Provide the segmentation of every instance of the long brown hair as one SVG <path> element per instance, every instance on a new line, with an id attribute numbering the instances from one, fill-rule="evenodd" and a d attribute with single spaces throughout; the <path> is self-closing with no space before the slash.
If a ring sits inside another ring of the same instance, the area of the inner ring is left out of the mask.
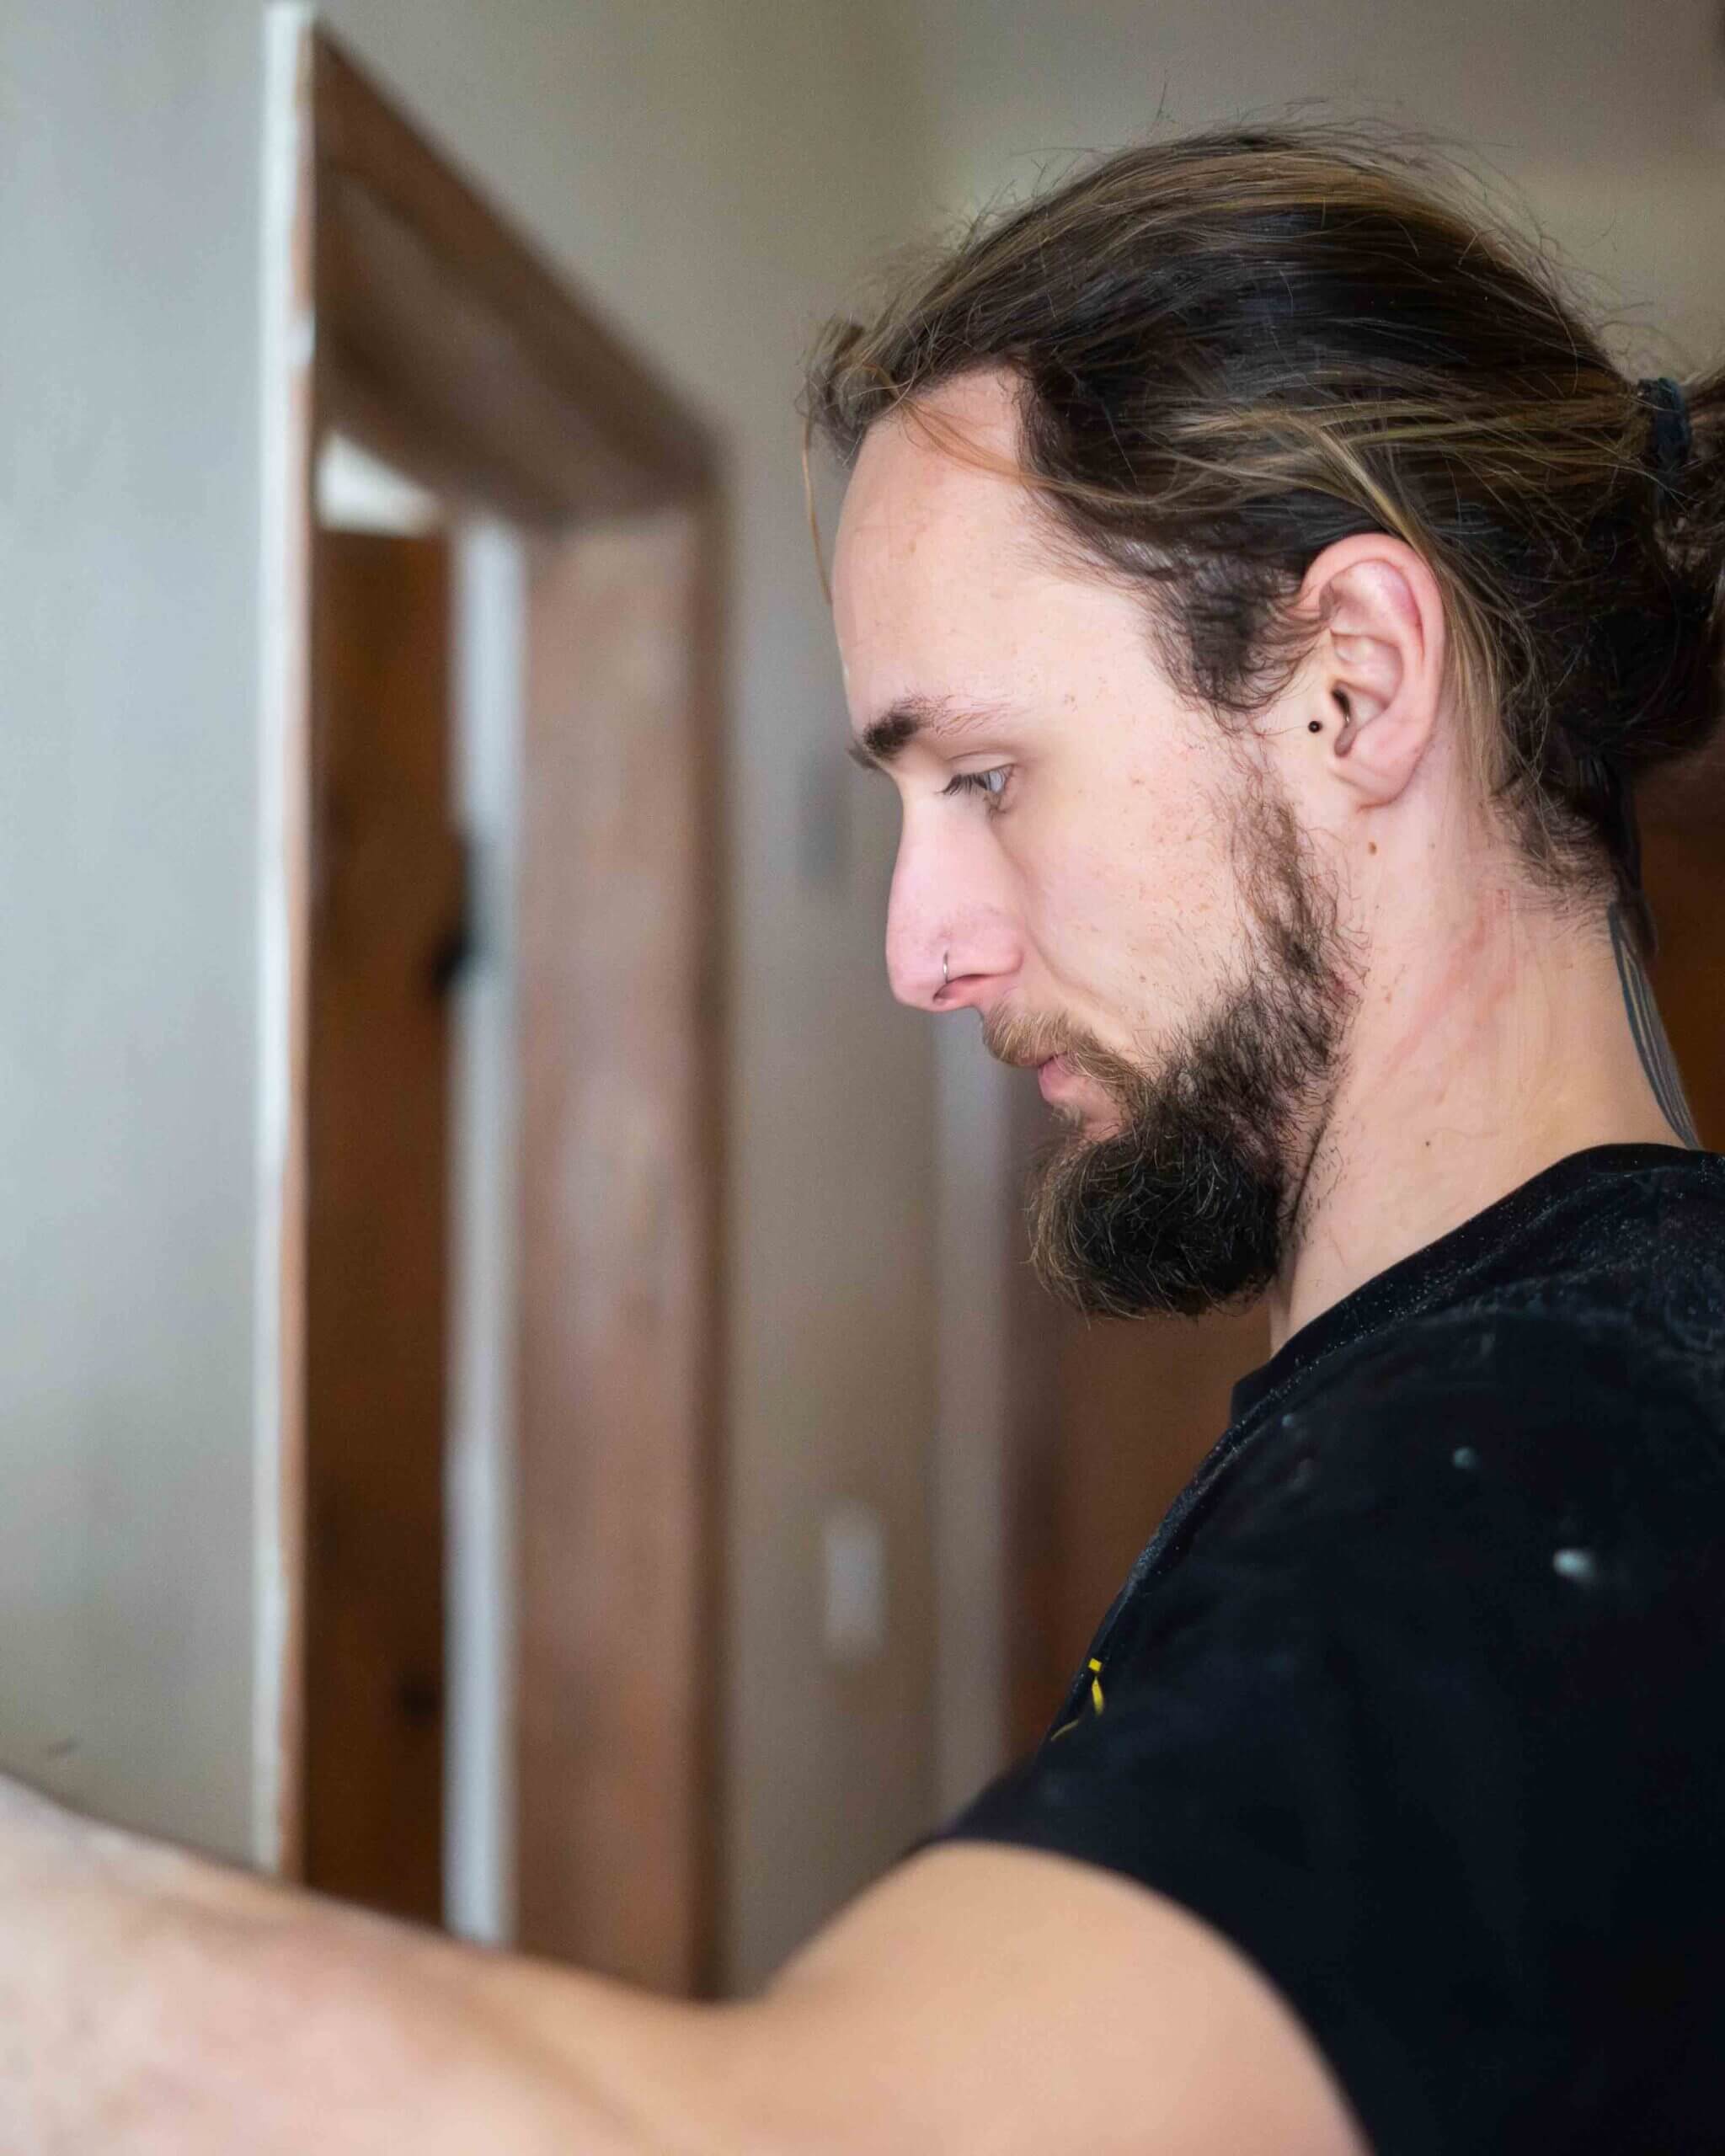
<path id="1" fill-rule="evenodd" d="M 1287 611 L 1307 566 L 1329 542 L 1371 529 L 1400 536 L 1429 563 L 1445 599 L 1452 680 L 1479 776 L 1549 883 L 1599 889 L 1608 869 L 1635 921 L 1642 922 L 1629 790 L 1640 775 L 1700 745 L 1719 712 L 1725 525 L 1724 376 L 1688 385 L 1693 444 L 1683 456 L 1651 455 L 1655 415 L 1645 391 L 1620 371 L 1540 247 L 1494 215 L 1462 170 L 1432 148 L 1322 121 L 1204 132 L 1113 153 L 1020 206 L 979 221 L 954 247 L 899 275 L 871 318 L 829 324 L 809 363 L 804 413 L 848 462 L 872 424 L 969 370 L 1004 367 L 1020 382 L 1021 467 L 1060 534 L 1100 568 L 1142 582 L 1159 653 L 1179 687 L 1227 720 L 1249 719 L 1284 687 L 1311 633 Z"/>

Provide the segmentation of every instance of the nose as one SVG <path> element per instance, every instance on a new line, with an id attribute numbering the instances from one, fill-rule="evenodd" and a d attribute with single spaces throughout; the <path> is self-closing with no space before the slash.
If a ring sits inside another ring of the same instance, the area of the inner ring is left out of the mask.
<path id="1" fill-rule="evenodd" d="M 908 813 L 901 835 L 889 903 L 885 946 L 889 979 L 895 998 L 910 1006 L 935 1011 L 988 1006 L 1019 969 L 1022 950 L 1002 874 L 991 847 L 943 818 L 922 821 Z"/>

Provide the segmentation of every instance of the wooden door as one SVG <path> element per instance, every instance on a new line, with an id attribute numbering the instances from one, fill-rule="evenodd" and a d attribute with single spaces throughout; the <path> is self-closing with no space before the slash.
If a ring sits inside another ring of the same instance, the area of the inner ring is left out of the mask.
<path id="1" fill-rule="evenodd" d="M 429 543 L 315 531 L 318 444 L 336 430 L 431 493 L 510 524 L 539 561 L 529 600 L 519 1059 L 525 1082 L 519 1360 L 521 1551 L 510 1624 L 521 1645 L 515 1897 L 534 1948 L 680 1989 L 710 1988 L 717 1965 L 721 1401 L 724 940 L 720 703 L 724 465 L 705 428 L 321 27 L 312 8 L 269 10 L 264 365 L 267 456 L 263 1070 L 272 1106 L 261 1186 L 260 1517 L 268 1646 L 259 1664 L 260 1856 L 312 1883 L 422 1915 L 436 1914 L 442 1755 L 441 1488 L 447 1054 L 440 986 L 457 949 L 457 866 L 446 820 L 447 564 Z M 638 821 L 620 839 L 613 811 L 621 787 Z"/>
<path id="2" fill-rule="evenodd" d="M 441 1919 L 444 1731 L 443 1497 L 449 1252 L 450 983 L 461 927 L 461 858 L 451 819 L 450 561 L 443 540 L 319 530 L 314 539 L 312 889 L 307 1090 L 306 1744 L 305 1875 L 308 1885 L 406 1916 Z"/>
<path id="3" fill-rule="evenodd" d="M 1651 969 L 1655 992 L 1703 1145 L 1725 1149 L 1725 806 L 1715 801 L 1716 815 L 1683 825 L 1656 825 L 1647 833 L 1646 881 L 1659 931 L 1658 951 Z"/>

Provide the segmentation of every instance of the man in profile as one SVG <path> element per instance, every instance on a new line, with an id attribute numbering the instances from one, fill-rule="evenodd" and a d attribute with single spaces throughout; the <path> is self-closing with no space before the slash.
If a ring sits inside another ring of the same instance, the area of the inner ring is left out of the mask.
<path id="1" fill-rule="evenodd" d="M 905 821 L 886 931 L 894 992 L 935 1014 L 975 1011 L 995 1054 L 1032 1069 L 1066 1129 L 1032 1197 L 1033 1248 L 1044 1278 L 1085 1309 L 1127 1315 L 1268 1299 L 1274 1350 L 1116 1599 L 1042 1747 L 846 1912 L 760 1999 L 720 2008 L 671 2003 L 356 1915 L 68 1817 L 17 1790 L 0 1806 L 0 2142 L 29 2152 L 430 2151 L 1215 2152 L 1217 2156 L 1712 2148 L 1725 2015 L 1725 1892 L 1712 1853 L 1725 1753 L 1715 1674 L 1725 1633 L 1725 1166 L 1698 1148 L 1648 990 L 1632 790 L 1641 774 L 1699 749 L 1718 716 L 1725 532 L 1721 384 L 1626 380 L 1534 255 L 1413 161 L 1333 130 L 1192 136 L 1115 156 L 976 233 L 820 349 L 809 414 L 851 467 L 833 587 L 855 753 L 899 788 Z"/>

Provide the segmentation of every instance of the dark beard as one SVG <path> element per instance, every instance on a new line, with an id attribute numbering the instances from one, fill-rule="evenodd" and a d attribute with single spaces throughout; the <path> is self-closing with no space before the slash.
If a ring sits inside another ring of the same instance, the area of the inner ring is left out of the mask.
<path id="1" fill-rule="evenodd" d="M 1279 800 L 1259 798 L 1243 812 L 1238 835 L 1242 885 L 1254 929 L 1252 971 L 1215 1012 L 1172 1047 L 1155 1072 L 1145 1072 L 1087 1039 L 1063 1035 L 1053 1049 L 1035 1038 L 1039 1054 L 1060 1053 L 1109 1092 L 1124 1118 L 1118 1132 L 1097 1140 L 1075 1133 L 1039 1162 L 1028 1194 L 1033 1264 L 1045 1286 L 1082 1311 L 1097 1315 L 1197 1315 L 1256 1299 L 1274 1279 L 1291 1247 L 1298 1197 L 1329 1099 L 1354 990 L 1332 902 L 1291 814 Z M 1023 1060 L 1023 1043 L 1008 1021 L 996 1029 L 991 1049 L 1010 1042 Z"/>

